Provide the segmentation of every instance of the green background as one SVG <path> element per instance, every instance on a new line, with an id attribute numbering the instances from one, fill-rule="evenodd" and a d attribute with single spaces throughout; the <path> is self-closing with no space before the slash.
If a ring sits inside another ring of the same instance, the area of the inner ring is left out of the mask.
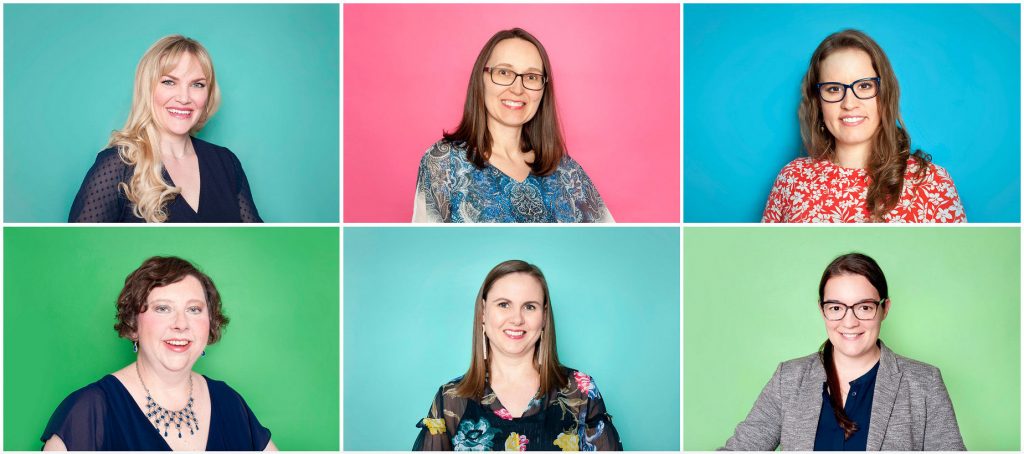
<path id="1" fill-rule="evenodd" d="M 339 433 L 339 333 L 338 230 L 334 228 L 55 228 L 9 228 L 4 228 L 4 450 L 38 450 L 42 445 L 39 439 L 52 412 L 68 394 L 134 361 L 131 343 L 119 337 L 113 328 L 116 313 L 115 302 L 127 275 L 152 255 L 177 255 L 193 262 L 213 279 L 221 293 L 224 310 L 231 320 L 221 339 L 195 364 L 196 371 L 228 383 L 243 396 L 279 448 L 287 450 L 338 450 Z"/>
<path id="2" fill-rule="evenodd" d="M 879 336 L 895 353 L 939 367 L 951 396 L 964 442 L 970 450 L 1020 450 L 1020 228 L 852 227 L 790 227 L 782 228 L 684 228 L 684 450 L 711 450 L 723 445 L 743 419 L 780 362 L 814 353 L 827 337 L 817 304 L 817 289 L 821 275 L 832 258 L 851 251 L 866 253 L 879 263 L 887 278 L 892 306 Z"/>
<path id="3" fill-rule="evenodd" d="M 466 372 L 469 363 L 474 298 L 488 270 L 504 260 L 518 258 L 539 265 L 548 281 L 557 328 L 559 358 L 565 364 L 594 376 L 625 447 L 631 450 L 679 450 L 679 228 L 447 227 L 443 228 L 403 227 L 375 228 L 344 228 L 344 371 L 345 450 L 409 450 L 419 431 L 414 425 L 425 416 L 440 385 Z"/>
<path id="4" fill-rule="evenodd" d="M 130 109 L 136 64 L 150 45 L 165 35 L 182 34 L 199 40 L 212 55 L 222 95 L 221 107 L 197 137 L 231 149 L 241 160 L 262 218 L 268 222 L 337 222 L 339 215 L 339 5 L 240 5 L 156 4 L 52 5 L 4 4 L 4 212 L 6 222 L 66 222 L 71 203 L 97 153 L 105 147 L 111 131 L 122 127 Z"/>

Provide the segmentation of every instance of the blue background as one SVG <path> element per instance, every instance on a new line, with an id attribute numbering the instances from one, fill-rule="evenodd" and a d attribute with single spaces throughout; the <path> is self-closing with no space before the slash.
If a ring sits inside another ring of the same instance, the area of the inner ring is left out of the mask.
<path id="1" fill-rule="evenodd" d="M 4 26 L 4 216 L 6 222 L 66 222 L 72 202 L 97 153 L 106 147 L 111 131 L 122 128 L 130 110 L 136 65 L 149 46 L 165 35 L 182 34 L 202 42 L 212 57 L 222 96 L 220 109 L 196 136 L 232 150 L 241 160 L 262 218 L 267 222 L 337 222 L 339 218 L 339 5 L 220 5 L 176 4 L 154 5 L 111 4 L 103 5 L 7 5 L 3 6 Z"/>
<path id="2" fill-rule="evenodd" d="M 684 5 L 684 222 L 758 222 L 778 170 L 794 158 L 804 156 L 797 116 L 800 83 L 814 49 L 829 34 L 847 28 L 861 29 L 878 42 L 894 67 L 901 88 L 901 110 L 914 147 L 931 154 L 935 163 L 947 169 L 955 182 L 969 222 L 1020 222 L 1020 5 Z"/>
<path id="3" fill-rule="evenodd" d="M 411 227 L 361 228 L 344 228 L 344 450 L 409 450 L 419 431 L 414 425 L 427 414 L 438 386 L 464 373 L 469 366 L 474 298 L 487 272 L 496 264 L 515 257 L 539 265 L 548 281 L 557 328 L 559 360 L 593 376 L 627 450 L 678 450 L 680 438 L 679 359 L 680 293 L 679 228 L 609 228 L 451 227 L 435 228 Z"/>

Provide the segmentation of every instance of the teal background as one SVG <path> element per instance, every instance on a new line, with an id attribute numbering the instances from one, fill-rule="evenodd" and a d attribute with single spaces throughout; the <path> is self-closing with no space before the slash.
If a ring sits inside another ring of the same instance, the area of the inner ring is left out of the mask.
<path id="1" fill-rule="evenodd" d="M 824 269 L 837 255 L 859 250 L 876 259 L 886 275 L 892 304 L 879 336 L 895 353 L 939 367 L 948 389 L 966 447 L 971 450 L 1020 450 L 1020 228 L 789 227 L 785 228 L 684 228 L 684 450 L 713 450 L 723 445 L 746 415 L 780 362 L 814 353 L 827 337 L 817 303 L 817 288 Z"/>
<path id="2" fill-rule="evenodd" d="M 440 385 L 463 374 L 469 366 L 474 299 L 487 272 L 501 261 L 517 258 L 539 265 L 548 280 L 557 329 L 559 359 L 564 363 L 594 376 L 625 447 L 631 450 L 679 450 L 679 228 L 594 228 L 510 227 L 376 228 L 344 228 L 344 426 L 345 450 L 410 450 L 419 430 L 414 425 L 425 416 Z"/>
<path id="3" fill-rule="evenodd" d="M 71 203 L 97 153 L 105 148 L 111 132 L 122 127 L 129 113 L 136 65 L 148 47 L 163 36 L 178 33 L 199 40 L 211 53 L 222 94 L 221 108 L 196 136 L 232 150 L 241 160 L 262 218 L 268 222 L 337 222 L 339 218 L 339 6 L 335 4 L 285 5 L 116 4 L 70 5 L 4 4 L 4 205 L 6 222 L 66 222 Z"/>
<path id="4" fill-rule="evenodd" d="M 337 228 L 101 228 L 4 228 L 3 350 L 3 419 L 4 450 L 38 450 L 42 445 L 39 439 L 53 411 L 68 394 L 136 360 L 129 341 L 118 337 L 114 327 L 116 312 L 115 303 L 127 275 L 152 255 L 177 255 L 193 262 L 213 279 L 221 294 L 223 308 L 230 320 L 219 343 L 207 347 L 207 355 L 196 362 L 195 371 L 226 382 L 242 395 L 264 426 L 271 430 L 274 443 L 282 450 L 330 451 L 339 449 L 339 236 Z"/>

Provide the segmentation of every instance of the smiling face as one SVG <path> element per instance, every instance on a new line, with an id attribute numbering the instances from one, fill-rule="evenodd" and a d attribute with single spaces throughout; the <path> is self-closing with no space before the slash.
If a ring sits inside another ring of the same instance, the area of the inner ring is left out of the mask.
<path id="1" fill-rule="evenodd" d="M 873 320 L 859 320 L 851 308 L 841 320 L 831 321 L 821 315 L 826 327 L 828 337 L 834 348 L 834 355 L 853 359 L 868 358 L 877 352 L 876 342 L 879 336 L 881 323 L 887 315 L 891 302 L 886 301 L 884 307 L 879 307 Z M 877 302 L 880 298 L 878 291 L 864 276 L 856 274 L 842 274 L 831 277 L 825 285 L 823 299 L 824 303 L 838 303 L 851 306 L 864 302 Z"/>
<path id="2" fill-rule="evenodd" d="M 146 301 L 146 310 L 137 315 L 137 337 L 140 360 L 144 358 L 149 367 L 161 368 L 168 371 L 178 371 L 190 369 L 206 347 L 210 331 L 210 322 L 205 294 L 202 284 L 196 277 L 189 275 L 180 281 L 161 287 L 153 288 Z"/>
<path id="3" fill-rule="evenodd" d="M 878 132 L 881 122 L 878 106 L 878 96 L 868 99 L 858 99 L 848 88 L 846 94 L 842 101 L 831 103 L 820 100 L 824 125 L 835 138 L 837 152 L 842 152 L 848 149 L 870 147 L 871 141 Z M 835 51 L 823 60 L 820 65 L 820 83 L 831 82 L 838 82 L 849 85 L 858 80 L 878 76 L 872 65 L 871 57 L 863 50 L 852 48 L 846 48 Z"/>
<path id="4" fill-rule="evenodd" d="M 153 114 L 160 133 L 169 138 L 183 138 L 196 126 L 205 110 L 209 96 L 209 88 L 207 78 L 198 60 L 188 52 L 182 54 L 175 67 L 166 74 L 161 75 L 157 81 L 153 94 Z"/>
<path id="5" fill-rule="evenodd" d="M 532 357 L 544 323 L 544 290 L 539 281 L 528 273 L 511 273 L 494 281 L 483 304 L 483 321 L 484 331 L 489 341 L 491 351 L 495 356 L 518 357 L 527 356 Z"/>
<path id="6" fill-rule="evenodd" d="M 488 73 L 481 73 L 484 84 L 484 101 L 488 117 L 488 128 L 492 130 L 503 127 L 519 128 L 533 118 L 539 108 L 544 92 L 543 88 L 537 91 L 525 89 L 521 77 L 516 79 L 509 87 L 495 84 Z M 485 66 L 496 69 L 504 69 L 523 74 L 528 73 L 546 75 L 543 68 L 543 61 L 537 48 L 531 42 L 517 38 L 501 40 L 493 49 Z"/>

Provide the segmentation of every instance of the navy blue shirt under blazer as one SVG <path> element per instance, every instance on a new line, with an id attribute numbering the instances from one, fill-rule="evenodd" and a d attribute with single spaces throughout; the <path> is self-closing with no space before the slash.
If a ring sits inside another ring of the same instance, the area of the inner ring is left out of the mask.
<path id="1" fill-rule="evenodd" d="M 74 392 L 63 401 L 54 412 L 40 440 L 45 443 L 53 435 L 60 437 L 69 451 L 171 451 L 170 447 L 121 382 L 112 375 L 107 375 L 100 380 Z M 261 425 L 242 397 L 225 383 L 206 377 L 211 403 L 211 413 L 206 451 L 263 451 L 271 439 L 271 432 Z"/>
<path id="2" fill-rule="evenodd" d="M 165 208 L 168 215 L 166 222 L 206 223 L 211 222 L 225 223 L 262 222 L 252 197 L 246 176 L 237 157 L 226 148 L 192 137 L 191 141 L 197 157 L 200 176 L 200 196 L 198 210 L 194 210 L 182 197 L 178 196 L 168 202 Z M 71 207 L 68 222 L 114 223 L 119 222 L 145 222 L 133 214 L 133 206 L 119 186 L 122 183 L 129 184 L 135 168 L 123 162 L 116 148 L 109 148 L 99 153 L 94 164 L 86 176 Z M 163 169 L 163 178 L 169 184 L 174 186 L 170 175 Z"/>
<path id="3" fill-rule="evenodd" d="M 823 402 L 819 419 L 814 445 L 814 451 L 866 451 L 876 377 L 879 369 L 880 361 L 869 371 L 860 377 L 850 382 L 850 387 L 844 408 L 848 417 L 855 422 L 858 428 L 849 439 L 845 439 L 845 434 L 834 414 L 827 383 L 823 384 L 822 398 Z"/>

